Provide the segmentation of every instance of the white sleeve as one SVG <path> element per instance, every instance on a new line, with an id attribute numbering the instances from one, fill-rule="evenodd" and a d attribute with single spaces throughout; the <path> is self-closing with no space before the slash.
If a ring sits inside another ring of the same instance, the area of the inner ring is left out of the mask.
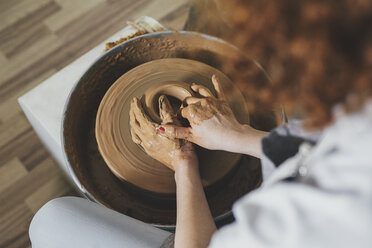
<path id="1" fill-rule="evenodd" d="M 233 212 L 236 220 L 233 224 L 225 226 L 216 232 L 212 238 L 210 248 L 241 247 L 251 247 L 256 248 L 273 247 L 294 248 L 303 247 L 319 248 L 326 247 L 351 247 L 368 248 L 372 247 L 372 219 L 371 202 L 365 203 L 352 194 L 322 191 L 315 187 L 302 184 L 287 182 L 281 182 L 271 186 L 257 190 L 239 200 L 233 207 Z"/>
<path id="2" fill-rule="evenodd" d="M 276 168 L 273 162 L 263 153 L 261 155 L 261 161 L 262 177 L 263 181 L 266 181 L 275 170 Z"/>

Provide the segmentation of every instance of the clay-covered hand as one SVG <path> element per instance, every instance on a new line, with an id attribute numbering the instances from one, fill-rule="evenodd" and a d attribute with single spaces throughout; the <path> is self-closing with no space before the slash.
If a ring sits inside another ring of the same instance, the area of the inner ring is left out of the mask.
<path id="1" fill-rule="evenodd" d="M 177 166 L 184 163 L 191 164 L 194 166 L 198 166 L 198 161 L 192 144 L 186 141 L 164 135 L 162 125 L 170 124 L 179 125 L 179 123 L 168 99 L 163 95 L 159 97 L 159 111 L 162 121 L 161 125 L 154 122 L 148 117 L 144 110 L 140 101 L 136 98 L 132 99 L 130 110 L 130 122 L 132 138 L 133 141 L 143 147 L 147 154 L 173 170 L 177 170 Z"/>
<path id="2" fill-rule="evenodd" d="M 219 81 L 217 77 L 213 74 L 212 80 L 217 96 L 213 95 L 210 90 L 203 86 L 195 84 L 191 86 L 192 90 L 200 94 L 203 98 L 191 97 L 187 97 L 184 102 L 188 105 L 181 109 L 181 115 L 189 121 L 191 127 L 183 127 L 175 125 L 164 125 L 164 132 L 170 137 L 185 139 L 205 148 L 213 150 L 223 150 L 236 152 L 234 146 L 236 142 L 236 138 L 250 130 L 248 130 L 250 126 L 240 124 L 236 119 L 230 107 L 227 102 Z"/>

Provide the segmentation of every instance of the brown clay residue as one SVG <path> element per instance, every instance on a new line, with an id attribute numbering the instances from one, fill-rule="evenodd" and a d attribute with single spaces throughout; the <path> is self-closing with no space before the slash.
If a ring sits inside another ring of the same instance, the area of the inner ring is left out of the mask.
<path id="1" fill-rule="evenodd" d="M 143 30 L 139 30 L 137 31 L 133 34 L 129 36 L 121 38 L 119 40 L 112 42 L 107 42 L 105 47 L 105 51 L 107 51 L 114 47 L 115 46 L 121 43 L 123 43 L 123 42 L 135 37 L 148 33 L 149 32 L 147 32 Z"/>

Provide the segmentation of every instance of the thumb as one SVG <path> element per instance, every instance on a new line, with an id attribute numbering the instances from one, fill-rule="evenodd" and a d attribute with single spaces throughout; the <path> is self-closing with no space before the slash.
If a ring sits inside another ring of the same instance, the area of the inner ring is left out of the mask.
<path id="1" fill-rule="evenodd" d="M 190 140 L 192 136 L 192 128 L 190 127 L 185 127 L 173 125 L 162 125 L 156 130 L 159 132 L 163 133 L 167 136 L 171 138 L 183 139 Z"/>
<path id="2" fill-rule="evenodd" d="M 165 95 L 161 95 L 159 98 L 158 103 L 159 101 L 159 114 L 162 121 L 162 124 L 176 123 L 177 119 L 173 109 L 168 99 Z"/>

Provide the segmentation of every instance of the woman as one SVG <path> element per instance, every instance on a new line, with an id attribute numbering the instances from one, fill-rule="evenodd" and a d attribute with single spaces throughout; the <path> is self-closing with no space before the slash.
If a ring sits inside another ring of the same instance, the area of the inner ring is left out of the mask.
<path id="1" fill-rule="evenodd" d="M 225 19 L 235 30 L 231 40 L 265 65 L 272 80 L 272 85 L 254 85 L 249 71 L 239 70 L 234 79 L 252 97 L 257 94 L 266 103 L 282 102 L 289 113 L 299 112 L 307 117 L 303 122 L 291 120 L 289 124 L 268 134 L 238 123 L 225 101 L 216 77 L 212 79 L 217 94 L 216 98 L 203 86 L 193 85 L 192 89 L 203 97 L 186 99 L 187 106 L 180 112 L 190 123 L 191 127 L 180 127 L 172 125 L 163 125 L 156 130 L 169 138 L 184 139 L 208 149 L 236 152 L 262 158 L 264 182 L 262 187 L 239 200 L 232 208 L 236 222 L 217 231 L 210 213 L 200 181 L 197 159 L 189 142 L 176 151 L 177 156 L 169 162 L 174 169 L 177 188 L 177 225 L 175 239 L 175 247 L 207 247 L 212 236 L 211 247 L 372 247 L 372 156 L 369 151 L 372 147 L 372 37 L 372 3 L 366 0 L 318 1 L 311 0 L 249 1 L 241 0 L 226 6 Z M 243 61 L 237 61 L 232 65 L 242 69 Z"/>
<path id="2" fill-rule="evenodd" d="M 372 39 L 372 3 L 368 0 L 304 0 L 300 1 L 292 0 L 241 0 L 225 5 L 223 18 L 234 31 L 228 35 L 232 42 L 263 64 L 272 80 L 271 84 L 262 85 L 253 81 L 250 72 L 244 69 L 244 61 L 235 61 L 229 66 L 235 70 L 235 81 L 250 99 L 259 98 L 263 104 L 281 103 L 292 116 L 307 116 L 301 121 L 292 118 L 287 125 L 278 128 L 268 134 L 237 122 L 231 110 L 226 103 L 216 77 L 212 78 L 217 95 L 215 96 L 201 86 L 193 84 L 192 89 L 200 94 L 203 98 L 188 98 L 180 114 L 190 122 L 191 128 L 169 124 L 158 126 L 153 132 L 164 138 L 164 142 L 178 142 L 179 146 L 174 146 L 168 152 L 174 155 L 165 160 L 150 152 L 153 156 L 174 169 L 177 188 L 177 224 L 175 238 L 175 247 L 297 247 L 372 247 L 372 156 L 370 150 L 372 146 Z M 192 143 L 211 149 L 242 153 L 261 158 L 264 181 L 263 186 L 238 200 L 232 207 L 236 222 L 217 230 L 210 212 L 199 177 L 198 160 L 194 152 Z M 45 208 L 34 218 L 30 233 L 33 246 L 42 235 L 37 235 L 43 214 L 54 207 Z M 163 116 L 173 121 L 174 115 L 164 100 Z M 161 242 L 169 234 L 155 233 Z M 136 133 L 143 145 L 148 137 Z M 150 120 L 136 116 L 137 120 L 144 124 Z M 127 237 L 132 239 L 131 235 L 118 234 Z M 161 232 L 152 230 L 148 233 Z"/>

